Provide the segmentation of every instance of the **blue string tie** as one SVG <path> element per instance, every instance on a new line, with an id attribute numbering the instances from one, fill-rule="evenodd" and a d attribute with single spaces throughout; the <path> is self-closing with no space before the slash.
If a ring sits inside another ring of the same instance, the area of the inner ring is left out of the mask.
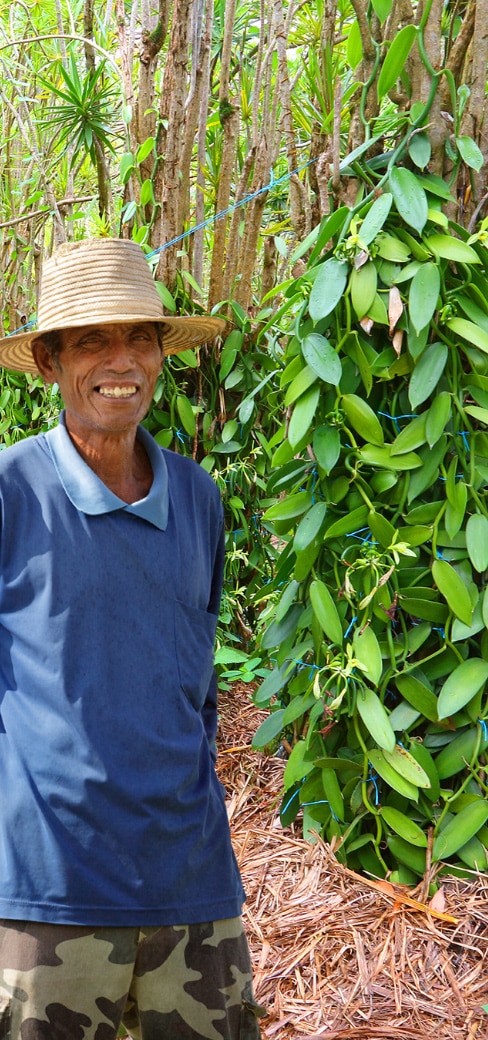
<path id="1" fill-rule="evenodd" d="M 377 785 L 378 774 L 371 771 L 367 778 L 361 783 L 372 783 L 374 787 L 375 793 L 375 803 L 376 807 L 379 803 L 380 799 L 378 784 Z"/>
<path id="2" fill-rule="evenodd" d="M 353 617 L 345 633 L 345 634 L 344 638 L 347 639 L 350 633 L 358 619 L 357 615 Z"/>

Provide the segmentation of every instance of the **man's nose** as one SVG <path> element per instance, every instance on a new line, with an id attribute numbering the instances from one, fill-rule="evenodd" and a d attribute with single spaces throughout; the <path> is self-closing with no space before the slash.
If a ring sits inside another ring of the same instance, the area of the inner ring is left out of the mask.
<path id="1" fill-rule="evenodd" d="M 117 368 L 118 371 L 133 367 L 133 351 L 130 343 L 121 332 L 115 332 L 110 339 L 110 343 L 107 350 L 107 360 L 110 367 Z"/>

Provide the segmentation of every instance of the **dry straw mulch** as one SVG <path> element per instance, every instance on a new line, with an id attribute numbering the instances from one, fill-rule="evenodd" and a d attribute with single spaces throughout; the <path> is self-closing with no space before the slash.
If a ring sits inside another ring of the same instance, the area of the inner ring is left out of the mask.
<path id="1" fill-rule="evenodd" d="M 284 762 L 255 752 L 249 746 L 261 718 L 242 688 L 220 696 L 219 775 L 229 795 L 229 811 L 234 845 L 248 896 L 244 917 L 254 961 L 256 998 L 270 1011 L 261 1028 L 267 1040 L 488 1040 L 488 1015 L 482 1008 L 488 1001 L 488 876 L 473 876 L 473 880 L 444 879 L 439 908 L 458 919 L 452 925 L 425 912 L 411 910 L 342 868 L 324 843 L 308 844 L 295 832 L 281 829 L 278 817 Z"/>

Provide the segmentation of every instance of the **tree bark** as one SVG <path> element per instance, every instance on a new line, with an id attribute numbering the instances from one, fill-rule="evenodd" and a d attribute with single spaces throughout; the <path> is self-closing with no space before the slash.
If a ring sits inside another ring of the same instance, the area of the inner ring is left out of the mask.
<path id="1" fill-rule="evenodd" d="M 216 202 L 216 213 L 224 212 L 229 206 L 232 181 L 235 165 L 236 150 L 240 126 L 240 111 L 235 103 L 236 99 L 229 97 L 230 73 L 233 33 L 236 5 L 236 0 L 229 0 L 225 7 L 224 38 L 223 36 L 219 92 L 219 111 L 222 130 L 222 156 Z M 222 217 L 214 224 L 214 244 L 211 264 L 209 294 L 209 306 L 212 307 L 222 300 L 224 281 L 224 258 L 226 254 L 227 217 Z"/>
<path id="2" fill-rule="evenodd" d="M 213 0 L 207 0 L 207 11 L 205 33 L 209 41 L 209 46 L 205 47 L 202 72 L 202 85 L 197 137 L 198 143 L 195 203 L 195 222 L 197 229 L 193 237 L 193 275 L 198 285 L 203 288 L 204 254 L 205 229 L 199 226 L 204 223 L 205 211 L 205 195 L 206 135 L 206 130 L 209 105 L 211 61 L 211 51 L 210 44 L 214 13 Z"/>
<path id="3" fill-rule="evenodd" d="M 180 209 L 181 186 L 179 166 L 185 122 L 185 104 L 190 53 L 190 32 L 192 0 L 176 0 L 173 12 L 172 32 L 167 57 L 160 102 L 160 129 L 156 141 L 158 164 L 154 179 L 154 190 L 156 201 L 160 205 L 153 228 L 151 243 L 156 248 L 176 237 L 181 231 L 178 221 Z M 158 267 L 158 276 L 170 290 L 174 287 L 177 269 L 177 245 L 161 251 Z M 164 163 L 160 160 L 164 154 Z"/>

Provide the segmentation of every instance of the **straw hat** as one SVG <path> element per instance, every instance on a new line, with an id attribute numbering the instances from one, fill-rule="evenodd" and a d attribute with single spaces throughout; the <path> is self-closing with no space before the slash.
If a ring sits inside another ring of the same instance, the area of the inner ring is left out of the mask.
<path id="1" fill-rule="evenodd" d="M 210 340 L 223 331 L 226 323 L 223 319 L 204 315 L 175 317 L 165 315 L 160 297 L 141 246 L 131 241 L 118 239 L 86 239 L 79 242 L 62 244 L 51 258 L 45 261 L 42 270 L 40 298 L 38 303 L 37 330 L 17 333 L 0 340 L 0 366 L 20 371 L 35 372 L 36 368 L 31 351 L 31 343 L 44 332 L 97 324 L 132 322 L 156 322 L 162 326 L 164 355 L 174 354 Z"/>

